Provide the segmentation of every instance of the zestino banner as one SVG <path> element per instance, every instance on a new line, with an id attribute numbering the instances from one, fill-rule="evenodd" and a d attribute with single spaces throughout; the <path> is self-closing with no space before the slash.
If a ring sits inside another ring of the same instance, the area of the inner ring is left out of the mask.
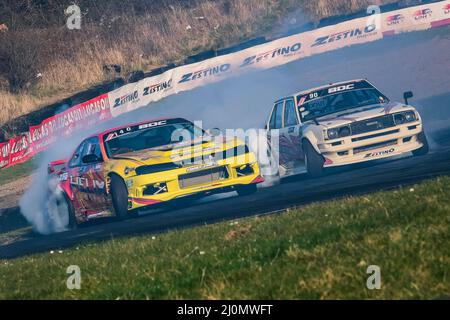
<path id="1" fill-rule="evenodd" d="M 128 84 L 109 93 L 109 103 L 111 107 L 111 113 L 113 117 L 116 117 L 123 113 L 131 111 L 159 100 L 174 93 L 173 73 L 174 69 L 154 77 L 146 78 L 136 83 Z"/>
<path id="2" fill-rule="evenodd" d="M 0 168 L 7 167 L 24 161 L 44 150 L 58 137 L 70 135 L 76 127 L 92 125 L 148 105 L 171 95 L 217 82 L 232 77 L 239 76 L 252 71 L 270 69 L 299 59 L 353 45 L 366 43 L 404 32 L 425 30 L 450 24 L 450 0 L 447 0 L 384 13 L 377 13 L 374 6 L 375 13 L 367 17 L 350 20 L 342 23 L 278 39 L 237 52 L 182 66 L 169 70 L 162 74 L 144 79 L 136 83 L 126 85 L 118 89 L 71 108 L 30 128 L 29 132 L 8 142 L 0 144 Z"/>

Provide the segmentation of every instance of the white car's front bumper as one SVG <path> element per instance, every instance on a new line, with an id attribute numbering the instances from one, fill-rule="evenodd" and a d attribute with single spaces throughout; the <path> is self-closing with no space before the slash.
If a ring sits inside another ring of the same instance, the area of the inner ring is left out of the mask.
<path id="1" fill-rule="evenodd" d="M 325 158 L 325 162 L 324 167 L 332 167 L 357 163 L 400 155 L 418 149 L 423 146 L 422 142 L 418 140 L 418 136 L 423 130 L 421 121 L 410 123 L 367 133 L 326 141 L 318 145 L 320 152 Z"/>

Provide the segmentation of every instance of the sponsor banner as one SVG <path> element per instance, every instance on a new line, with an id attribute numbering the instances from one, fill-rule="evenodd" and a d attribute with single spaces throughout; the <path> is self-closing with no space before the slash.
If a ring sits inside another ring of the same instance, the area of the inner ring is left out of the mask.
<path id="1" fill-rule="evenodd" d="M 35 153 L 43 151 L 59 137 L 69 136 L 76 129 L 92 126 L 99 122 L 105 121 L 111 119 L 112 117 L 109 103 L 108 94 L 103 94 L 93 99 L 75 106 L 42 122 L 39 126 L 30 127 L 29 135 L 31 144 Z"/>
<path id="2" fill-rule="evenodd" d="M 10 143 L 8 142 L 3 142 L 5 143 L 0 143 L 0 168 L 4 168 L 8 166 L 9 166 L 9 156 L 10 152 L 9 151 L 10 147 Z"/>
<path id="3" fill-rule="evenodd" d="M 383 39 L 383 34 L 381 29 L 381 25 L 375 15 L 374 17 L 362 18 L 352 20 L 348 22 L 344 22 L 334 26 L 330 26 L 309 32 L 310 35 L 314 40 L 309 44 L 311 49 L 311 54 L 318 54 L 357 44 L 360 44 Z"/>
<path id="4" fill-rule="evenodd" d="M 99 122 L 107 120 L 112 118 L 109 103 L 108 94 L 104 94 L 93 99 L 75 106 L 63 112 L 45 120 L 40 125 L 30 127 L 29 132 L 19 137 L 10 140 L 9 143 L 2 145 L 2 153 L 0 159 L 0 168 L 11 166 L 26 161 L 31 157 L 44 150 L 58 138 L 71 135 L 74 130 L 85 127 L 89 127 Z"/>
<path id="5" fill-rule="evenodd" d="M 109 103 L 111 107 L 111 113 L 114 118 L 122 114 L 130 111 L 134 109 L 138 106 L 144 105 L 140 102 L 142 95 L 140 92 L 140 85 L 141 81 L 123 86 L 109 93 Z"/>
<path id="6" fill-rule="evenodd" d="M 432 27 L 438 27 L 446 25 L 450 25 L 450 1 L 445 1 L 447 2 L 444 2 L 441 8 L 436 14 L 439 18 L 439 16 L 442 18 L 435 21 L 431 22 Z"/>
<path id="7" fill-rule="evenodd" d="M 173 70 L 174 84 L 174 89 L 175 93 L 185 91 L 208 84 L 214 83 L 230 77 L 234 74 L 232 65 L 236 63 L 238 55 L 229 56 L 222 56 L 191 64 L 183 66 Z"/>
<path id="8" fill-rule="evenodd" d="M 443 23 L 446 19 L 450 18 L 450 1 L 444 1 L 431 4 L 422 5 L 403 9 L 382 14 L 382 27 L 385 35 L 391 35 L 401 33 L 428 29 L 437 26 L 449 23 Z"/>
<path id="9" fill-rule="evenodd" d="M 30 144 L 29 139 L 29 133 L 27 133 L 9 140 L 8 142 L 0 144 L 0 168 L 6 168 L 23 162 L 27 160 L 35 154 Z"/>
<path id="10" fill-rule="evenodd" d="M 32 146 L 30 144 L 29 137 L 29 133 L 25 134 L 10 140 L 9 144 L 10 146 L 10 155 L 9 166 L 21 163 L 29 159 L 34 154 Z"/>
<path id="11" fill-rule="evenodd" d="M 173 70 L 170 70 L 162 74 L 152 77 L 146 78 L 136 83 L 128 84 L 109 93 L 109 101 L 111 108 L 111 116 L 116 117 L 124 113 L 132 111 L 138 108 L 159 100 L 174 93 Z"/>
<path id="12" fill-rule="evenodd" d="M 175 93 L 174 75 L 174 68 L 160 75 L 153 77 L 143 79 L 140 83 L 140 87 L 141 101 L 144 105 L 157 101 L 167 96 L 171 95 Z"/>

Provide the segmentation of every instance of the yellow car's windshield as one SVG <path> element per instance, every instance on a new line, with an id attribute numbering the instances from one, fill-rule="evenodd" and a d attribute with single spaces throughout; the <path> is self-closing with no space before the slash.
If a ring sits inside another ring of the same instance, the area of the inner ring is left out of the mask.
<path id="1" fill-rule="evenodd" d="M 106 134 L 104 140 L 105 148 L 109 158 L 113 158 L 121 154 L 140 151 L 140 150 L 159 148 L 165 146 L 171 146 L 199 139 L 203 136 L 204 131 L 190 122 L 178 122 L 170 123 L 173 121 L 167 120 L 125 128 Z"/>

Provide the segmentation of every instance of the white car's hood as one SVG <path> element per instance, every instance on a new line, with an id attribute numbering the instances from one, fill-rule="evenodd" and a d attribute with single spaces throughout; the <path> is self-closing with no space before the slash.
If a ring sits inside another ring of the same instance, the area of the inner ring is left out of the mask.
<path id="1" fill-rule="evenodd" d="M 373 118 L 393 113 L 400 111 L 405 111 L 409 109 L 414 109 L 411 107 L 407 107 L 403 104 L 394 102 L 390 102 L 388 103 L 371 105 L 365 106 L 358 108 L 345 110 L 318 118 L 317 119 L 318 123 L 326 128 L 330 127 L 334 127 L 348 124 L 354 122 Z"/>

